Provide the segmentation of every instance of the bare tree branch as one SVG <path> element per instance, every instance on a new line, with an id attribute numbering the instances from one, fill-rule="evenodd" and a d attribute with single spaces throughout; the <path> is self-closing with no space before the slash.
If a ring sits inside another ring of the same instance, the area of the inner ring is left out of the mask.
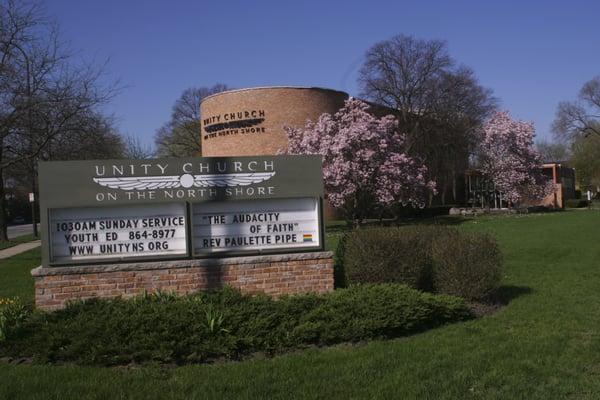
<path id="1" fill-rule="evenodd" d="M 596 136 L 600 137 L 600 120 L 599 116 L 600 110 L 600 77 L 596 77 L 584 84 L 579 93 L 578 100 L 569 102 L 565 101 L 559 103 L 553 124 L 552 129 L 556 137 L 562 141 L 573 142 L 583 137 Z"/>
<path id="2" fill-rule="evenodd" d="M 227 86 L 223 84 L 217 84 L 210 88 L 204 87 L 197 88 L 193 87 L 185 90 L 173 106 L 171 117 L 170 121 L 157 130 L 155 137 L 155 142 L 158 155 L 163 156 L 173 156 L 177 157 L 194 156 L 201 154 L 200 109 L 200 102 L 206 97 L 213 94 L 228 90 Z"/>
<path id="3" fill-rule="evenodd" d="M 68 158 L 81 154 L 102 156 L 107 150 L 120 154 L 123 143 L 113 129 L 106 129 L 104 118 L 98 111 L 100 106 L 112 99 L 119 91 L 118 84 L 104 85 L 105 64 L 99 67 L 73 59 L 73 53 L 61 42 L 57 26 L 44 18 L 38 3 L 24 1 L 0 0 L 0 240 L 6 240 L 6 205 L 4 201 L 5 175 L 19 169 L 28 171 L 32 192 L 36 187 L 37 161 L 41 159 Z M 93 146 L 88 146 L 92 139 L 103 136 L 104 141 L 96 141 Z M 103 147 L 100 142 L 108 144 Z"/>
<path id="4" fill-rule="evenodd" d="M 407 135 L 406 147 L 409 153 L 425 160 L 431 179 L 436 180 L 444 197 L 444 187 L 455 186 L 460 173 L 467 167 L 469 157 L 481 135 L 478 128 L 496 107 L 496 101 L 490 90 L 480 86 L 472 70 L 463 66 L 457 66 L 454 60 L 449 56 L 444 42 L 435 40 L 420 40 L 410 36 L 398 35 L 388 40 L 375 44 L 367 51 L 364 64 L 359 73 L 359 81 L 362 91 L 361 95 L 374 102 L 397 110 L 401 131 Z"/>

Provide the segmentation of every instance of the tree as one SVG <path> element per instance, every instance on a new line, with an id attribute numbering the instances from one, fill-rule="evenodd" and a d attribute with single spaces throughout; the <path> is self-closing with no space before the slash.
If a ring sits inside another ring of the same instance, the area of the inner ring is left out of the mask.
<path id="1" fill-rule="evenodd" d="M 479 135 L 481 124 L 496 109 L 496 101 L 489 90 L 479 85 L 473 71 L 463 66 L 456 67 L 455 62 L 449 55 L 444 42 L 436 40 L 424 41 L 409 36 L 399 35 L 388 40 L 377 43 L 367 51 L 364 63 L 359 73 L 360 94 L 370 100 L 396 110 L 402 132 L 406 132 L 406 150 L 410 155 L 421 157 L 428 168 L 428 176 L 437 183 L 442 202 L 446 201 L 447 192 L 456 201 L 458 182 L 467 166 L 469 154 L 473 152 L 481 139 Z"/>
<path id="2" fill-rule="evenodd" d="M 568 146 L 564 143 L 555 142 L 551 142 L 544 140 L 542 140 L 535 143 L 536 150 L 540 155 L 541 159 L 545 162 L 549 162 L 553 161 L 555 162 L 568 160 L 570 157 L 570 151 Z"/>
<path id="3" fill-rule="evenodd" d="M 128 138 L 123 138 L 114 128 L 112 119 L 96 112 L 91 112 L 84 115 L 80 115 L 76 125 L 78 129 L 73 132 L 65 132 L 54 137 L 35 159 L 37 160 L 48 161 L 86 159 L 102 159 L 128 157 L 129 153 L 129 147 Z M 32 182 L 36 181 L 38 172 L 37 167 L 37 162 L 32 162 L 26 158 L 19 162 L 12 164 L 4 170 L 6 178 L 5 189 L 11 200 L 8 204 L 7 211 L 9 221 L 16 216 L 29 218 L 31 210 L 27 194 L 32 191 Z"/>
<path id="4" fill-rule="evenodd" d="M 23 157 L 8 165 L 5 169 L 6 176 L 11 178 L 11 181 L 27 191 L 31 191 L 31 182 L 37 178 L 37 160 L 46 161 L 113 158 L 122 157 L 125 150 L 125 144 L 122 138 L 113 127 L 111 119 L 95 112 L 91 112 L 79 116 L 71 122 L 73 126 L 73 132 L 67 130 L 53 136 L 34 158 L 35 162 L 27 157 Z M 7 147 L 17 148 L 24 138 L 17 136 L 7 139 Z"/>
<path id="5" fill-rule="evenodd" d="M 511 119 L 507 111 L 495 113 L 483 126 L 484 137 L 480 147 L 481 172 L 493 183 L 496 190 L 501 192 L 506 200 L 513 204 L 529 201 L 541 200 L 554 190 L 552 183 L 543 175 L 541 167 L 543 161 L 533 148 L 533 140 L 535 133 L 533 124 Z"/>
<path id="6" fill-rule="evenodd" d="M 572 158 L 572 166 L 576 169 L 578 181 L 582 190 L 586 191 L 589 190 L 596 192 L 600 191 L 600 137 L 591 134 L 591 136 L 578 138 L 573 142 L 572 149 L 573 153 Z"/>
<path id="7" fill-rule="evenodd" d="M 365 61 L 359 72 L 359 80 L 362 90 L 362 95 L 378 103 L 400 111 L 401 121 L 408 124 L 416 113 L 424 117 L 431 111 L 436 91 L 435 84 L 443 74 L 449 72 L 453 65 L 453 61 L 447 53 L 444 42 L 435 40 L 429 41 L 419 40 L 410 36 L 398 35 L 388 40 L 377 43 L 368 50 L 365 57 Z"/>
<path id="8" fill-rule="evenodd" d="M 404 136 L 397 132 L 398 121 L 392 116 L 377 118 L 367 111 L 369 106 L 365 103 L 350 97 L 345 103 L 344 107 L 333 115 L 326 113 L 321 115 L 316 123 L 308 122 L 304 129 L 285 127 L 288 138 L 287 154 L 319 154 L 323 156 L 323 168 L 326 197 L 333 206 L 342 210 L 350 223 L 361 223 L 374 206 L 386 207 L 396 202 L 407 204 L 423 205 L 426 189 L 434 190 L 434 183 L 426 181 L 425 177 L 427 170 L 421 163 L 405 154 L 404 149 Z"/>
<path id="9" fill-rule="evenodd" d="M 156 155 L 154 151 L 150 145 L 146 145 L 136 136 L 129 135 L 124 137 L 124 151 L 123 158 L 140 159 L 147 159 L 152 158 Z"/>
<path id="10" fill-rule="evenodd" d="M 99 84 L 104 71 L 104 65 L 99 68 L 81 63 L 75 68 L 72 54 L 61 45 L 56 27 L 45 21 L 37 4 L 9 0 L 0 3 L 0 241 L 7 240 L 6 225 L 5 179 L 7 171 L 19 165 L 24 166 L 31 172 L 30 191 L 36 192 L 36 168 L 38 159 L 51 158 L 55 151 L 66 151 L 62 144 L 81 134 L 98 115 L 97 107 L 108 101 L 117 91 L 117 84 L 106 87 Z M 80 140 L 70 142 L 80 144 Z"/>
<path id="11" fill-rule="evenodd" d="M 66 160 L 97 159 L 118 158 L 123 156 L 126 146 L 123 137 L 119 134 L 114 125 L 114 121 L 110 118 L 98 112 L 90 110 L 89 112 L 81 113 L 70 121 L 69 125 L 69 129 L 62 129 L 60 133 L 56 134 L 40 152 L 36 158 L 43 161 Z"/>
<path id="12" fill-rule="evenodd" d="M 200 103 L 204 98 L 213 94 L 228 90 L 227 86 L 223 84 L 217 84 L 210 88 L 204 87 L 198 88 L 194 87 L 186 89 L 175 103 L 172 109 L 171 120 L 156 131 L 155 140 L 158 156 L 171 156 L 175 157 L 196 156 L 201 154 L 200 107 Z"/>
<path id="13" fill-rule="evenodd" d="M 585 83 L 578 94 L 578 99 L 572 102 L 564 101 L 559 103 L 552 129 L 556 136 L 562 140 L 571 141 L 583 137 L 587 137 L 592 135 L 600 137 L 600 75 Z"/>

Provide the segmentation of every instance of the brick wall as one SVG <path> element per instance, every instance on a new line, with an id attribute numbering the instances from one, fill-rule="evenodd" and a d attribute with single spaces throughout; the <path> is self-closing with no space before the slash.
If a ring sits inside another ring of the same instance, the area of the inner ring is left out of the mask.
<path id="1" fill-rule="evenodd" d="M 316 121 L 322 113 L 336 113 L 343 105 L 349 94 L 339 91 L 321 88 L 295 87 L 262 87 L 241 89 L 219 93 L 203 99 L 200 106 L 202 155 L 206 157 L 213 156 L 241 156 L 274 155 L 281 149 L 287 147 L 287 136 L 284 131 L 283 126 L 305 127 L 307 120 Z M 215 117 L 220 117 L 220 121 L 213 121 L 210 125 L 228 122 L 235 122 L 235 120 L 224 121 L 227 114 L 253 110 L 264 110 L 264 121 L 254 126 L 260 129 L 260 133 L 243 133 L 241 128 L 226 128 L 216 132 L 216 137 L 206 138 L 212 132 L 207 132 L 204 119 Z"/>
<path id="2" fill-rule="evenodd" d="M 32 271 L 35 283 L 35 301 L 37 307 L 46 310 L 62 309 L 69 300 L 97 297 L 109 298 L 121 296 L 125 298 L 159 290 L 181 294 L 186 294 L 206 289 L 228 286 L 238 288 L 246 293 L 264 293 L 275 296 L 310 292 L 323 293 L 333 290 L 333 261 L 331 252 L 305 253 L 213 259 L 80 266 L 37 268 Z"/>

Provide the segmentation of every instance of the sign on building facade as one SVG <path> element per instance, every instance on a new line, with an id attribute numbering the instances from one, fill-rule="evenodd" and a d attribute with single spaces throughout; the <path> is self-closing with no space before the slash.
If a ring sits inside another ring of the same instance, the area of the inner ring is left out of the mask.
<path id="1" fill-rule="evenodd" d="M 261 157 L 241 157 L 53 162 L 39 163 L 43 266 L 56 265 L 187 258 L 318 250 L 323 249 L 322 200 L 323 190 L 320 156 L 267 156 Z"/>

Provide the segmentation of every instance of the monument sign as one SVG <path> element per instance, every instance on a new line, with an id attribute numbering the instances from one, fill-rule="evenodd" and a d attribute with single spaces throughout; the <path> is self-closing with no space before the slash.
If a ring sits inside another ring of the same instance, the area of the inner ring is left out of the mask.
<path id="1" fill-rule="evenodd" d="M 39 163 L 43 266 L 95 263 L 178 259 L 323 250 L 322 204 L 323 192 L 320 156 L 261 156 L 136 160 L 107 160 Z"/>

